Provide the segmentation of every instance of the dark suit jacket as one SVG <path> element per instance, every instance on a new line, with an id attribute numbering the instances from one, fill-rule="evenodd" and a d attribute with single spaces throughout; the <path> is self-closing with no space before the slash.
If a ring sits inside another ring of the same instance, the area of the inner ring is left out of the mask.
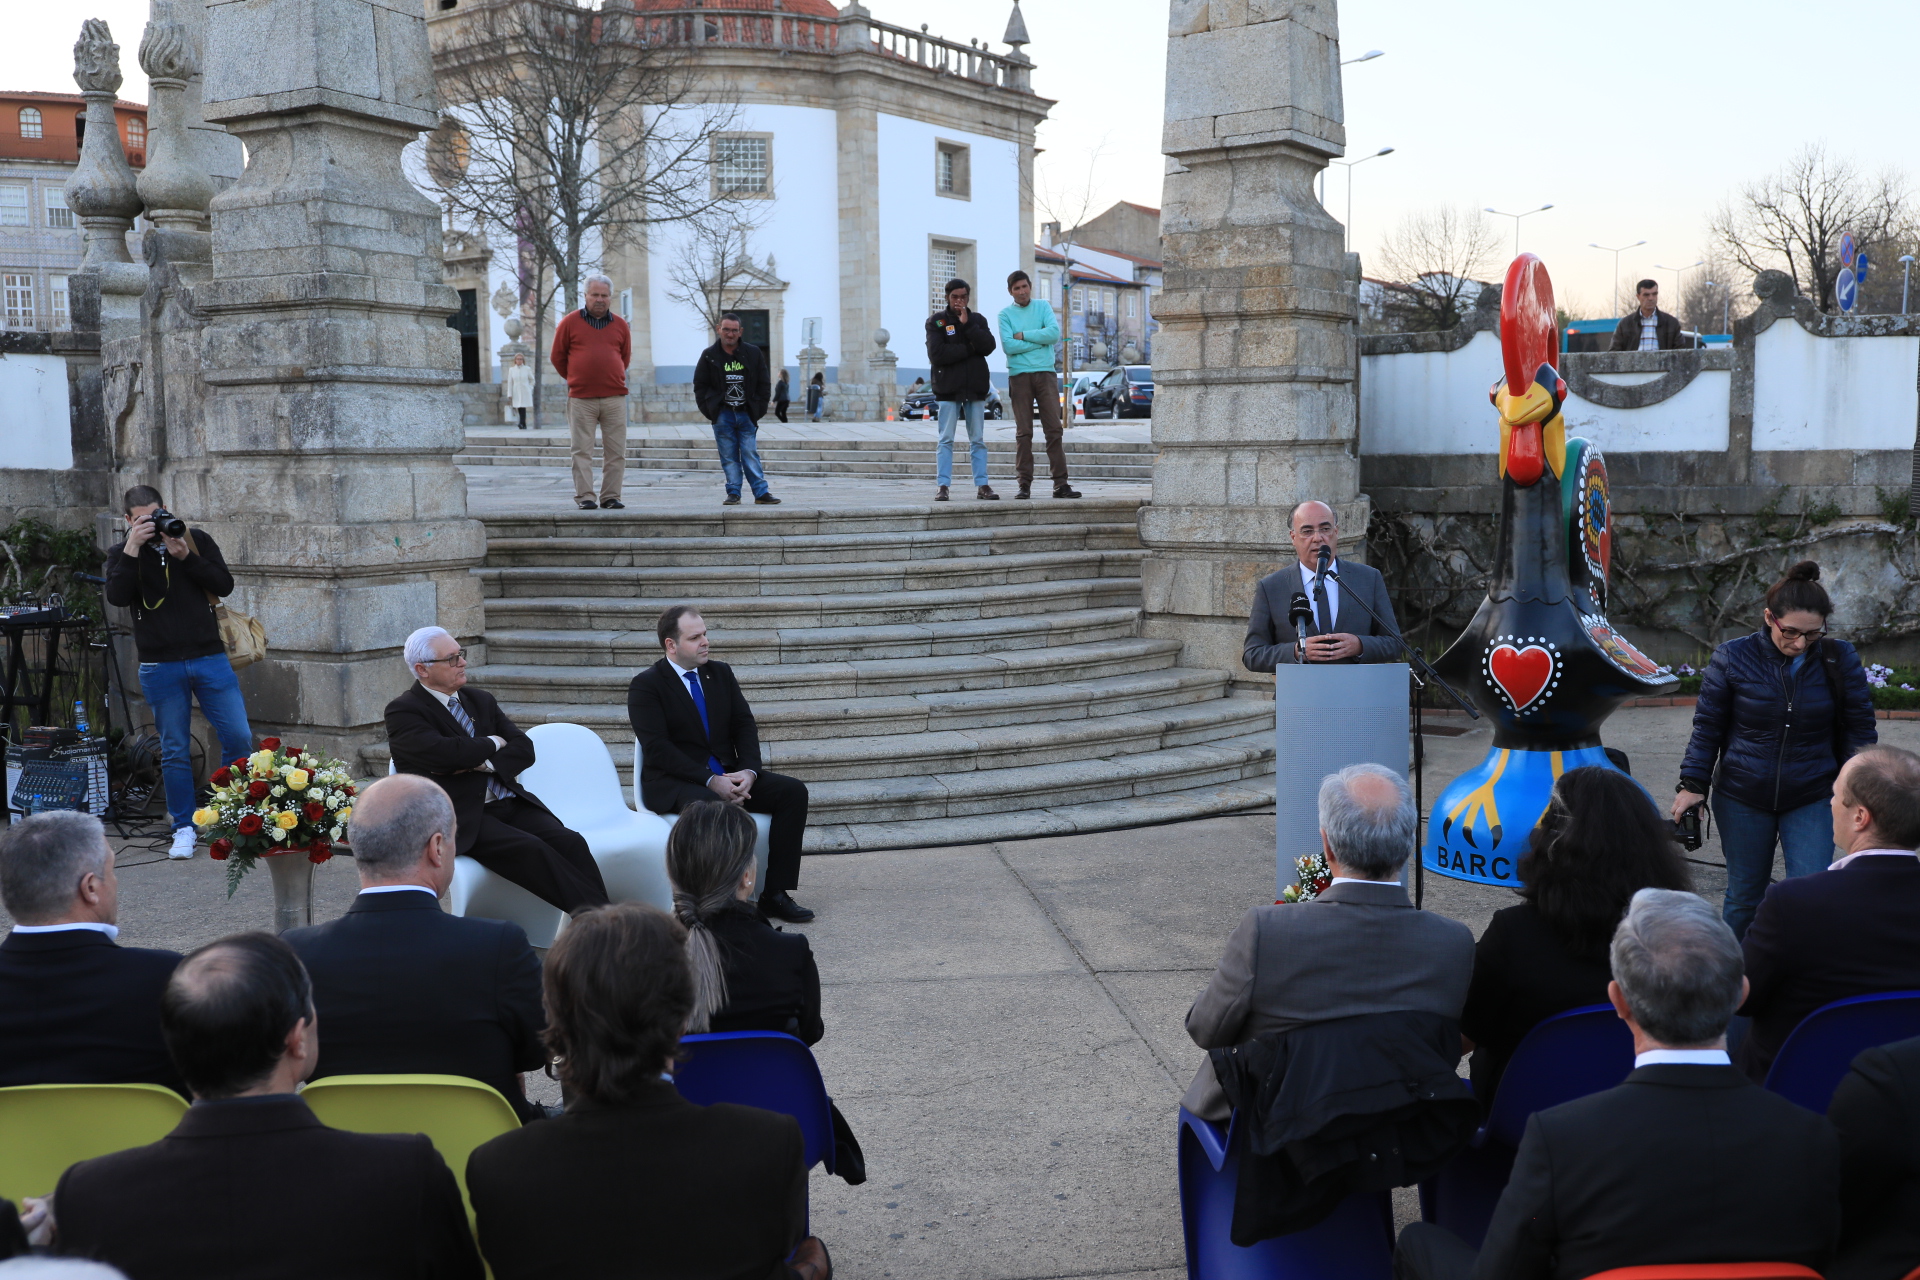
<path id="1" fill-rule="evenodd" d="M 1399 660 L 1400 652 L 1395 617 L 1382 574 L 1369 566 L 1344 559 L 1335 562 L 1339 595 L 1332 631 L 1359 637 L 1362 652 L 1353 661 L 1360 663 L 1385 663 Z M 1243 647 L 1243 664 L 1251 671 L 1272 672 L 1278 664 L 1296 662 L 1293 649 L 1298 634 L 1288 617 L 1293 593 L 1303 589 L 1297 560 L 1257 583 Z M 1378 625 L 1354 599 L 1363 599 L 1388 625 Z"/>
<path id="2" fill-rule="evenodd" d="M 97 930 L 74 930 L 40 934 L 9 933 L 0 944 L 0 1087 L 53 1083 L 155 1083 L 187 1094 L 162 1040 L 159 1010 L 162 992 L 180 958 L 175 952 L 122 947 Z"/>
<path id="3" fill-rule="evenodd" d="M 1803 1018 L 1821 1006 L 1849 996 L 1920 987 L 1920 859 L 1898 856 L 1874 856 L 1857 859 L 1845 868 L 1784 880 L 1769 888 L 1742 943 L 1751 991 L 1740 1012 L 1754 1021 L 1734 1060 L 1755 1080 L 1761 1082 L 1785 1039 Z"/>
<path id="4" fill-rule="evenodd" d="M 751 903 L 741 903 L 710 918 L 708 925 L 719 944 L 727 991 L 726 1004 L 710 1019 L 710 1032 L 771 1031 L 789 1034 L 812 1046 L 824 1036 L 819 974 L 806 934 L 783 932 L 761 917 Z"/>
<path id="5" fill-rule="evenodd" d="M 702 1108 L 686 1101 L 667 1081 L 645 1081 L 633 1103 L 610 1108 L 577 1098 L 564 1116 L 498 1137 L 475 1149 L 468 1162 L 467 1183 L 483 1252 L 496 1280 L 583 1280 L 644 1274 L 650 1280 L 764 1280 L 789 1274 L 783 1260 L 806 1234 L 807 1195 L 801 1129 L 793 1117 L 726 1103 Z"/>
<path id="6" fill-rule="evenodd" d="M 729 773 L 743 769 L 763 772 L 756 723 L 729 665 L 712 659 L 697 668 L 707 706 L 711 735 L 703 728 L 699 712 L 683 679 L 664 657 L 631 680 L 628 695 L 629 720 L 642 749 L 641 787 L 643 803 L 654 812 L 673 812 L 679 800 L 671 784 L 676 781 L 703 788 L 711 774 L 707 757 L 717 757 Z"/>
<path id="7" fill-rule="evenodd" d="M 457 853 L 468 853 L 478 837 L 489 777 L 495 777 L 516 796 L 545 810 L 545 806 L 518 782 L 518 774 L 535 762 L 533 741 L 502 712 L 491 694 L 471 684 L 458 691 L 461 702 L 475 722 L 475 732 L 470 736 L 433 694 L 417 683 L 387 705 L 385 712 L 385 726 L 396 772 L 428 775 L 447 792 L 454 805 L 457 824 Z M 507 745 L 496 749 L 488 735 L 501 736 Z M 477 768 L 489 760 L 494 767 L 491 774 Z"/>
<path id="8" fill-rule="evenodd" d="M 545 1113 L 524 1099 L 517 1073 L 542 1067 L 547 1059 L 540 1038 L 545 1025 L 539 964 L 519 924 L 447 915 L 432 894 L 421 891 L 359 895 L 344 915 L 325 924 L 291 930 L 282 936 L 302 958 L 311 976 L 322 1035 L 315 1077 L 368 1073 L 432 1073 L 465 1076 L 492 1086 L 506 1097 L 525 1120 Z"/>
<path id="9" fill-rule="evenodd" d="M 195 1104 L 170 1135 L 154 1144 L 83 1161 L 66 1170 L 55 1191 L 62 1252 L 110 1263 L 137 1280 L 432 1280 L 478 1280 L 483 1275 L 457 1184 L 438 1153 L 423 1135 L 365 1135 L 327 1129 L 294 1094 Z"/>
<path id="10" fill-rule="evenodd" d="M 1460 1021 L 1460 1031 L 1477 1045 L 1472 1058 L 1472 1078 L 1476 1094 L 1483 1104 L 1489 1104 L 1514 1050 L 1533 1027 L 1550 1016 L 1576 1007 L 1606 1002 L 1611 973 L 1607 954 L 1575 956 L 1530 902 L 1496 911 L 1476 946 L 1472 980 Z"/>
<path id="11" fill-rule="evenodd" d="M 1840 1135 L 1842 1192 L 1842 1235 L 1839 1253 L 1825 1273 L 1828 1280 L 1901 1280 L 1920 1260 L 1920 1037 L 1862 1052 L 1832 1098 L 1828 1116 Z"/>
<path id="12" fill-rule="evenodd" d="M 1474 1274 L 1480 1280 L 1578 1280 L 1612 1268 L 1659 1264 L 1755 1261 L 1793 1262 L 1821 1271 L 1834 1251 L 1840 1223 L 1838 1138 L 1824 1119 L 1752 1084 L 1731 1066 L 1665 1064 L 1638 1068 L 1618 1087 L 1539 1112 L 1530 1117 L 1510 1178 L 1493 1215 Z"/>

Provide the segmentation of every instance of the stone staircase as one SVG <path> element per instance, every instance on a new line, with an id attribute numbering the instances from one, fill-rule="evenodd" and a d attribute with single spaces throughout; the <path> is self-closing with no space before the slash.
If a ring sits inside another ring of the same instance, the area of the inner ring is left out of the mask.
<path id="1" fill-rule="evenodd" d="M 659 658 L 654 622 L 667 604 L 697 602 L 714 637 L 714 656 L 733 665 L 756 712 L 767 766 L 806 780 L 812 791 L 809 851 L 913 847 L 1126 827 L 1265 806 L 1273 802 L 1273 711 L 1270 699 L 1228 697 L 1226 672 L 1178 667 L 1179 643 L 1142 638 L 1135 500 L 818 510 L 746 507 L 702 514 L 525 513 L 487 517 L 486 662 L 471 672 L 523 726 L 550 721 L 581 722 L 602 735 L 628 781 L 632 749 L 624 696 L 633 673 Z"/>

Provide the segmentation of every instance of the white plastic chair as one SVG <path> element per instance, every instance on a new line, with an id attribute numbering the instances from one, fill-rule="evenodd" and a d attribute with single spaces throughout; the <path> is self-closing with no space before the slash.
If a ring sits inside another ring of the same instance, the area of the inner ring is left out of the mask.
<path id="1" fill-rule="evenodd" d="M 756 826 L 755 854 L 756 872 L 753 898 L 757 902 L 765 883 L 769 856 L 770 814 L 749 814 Z M 633 767 L 632 800 L 634 808 L 665 823 L 669 829 L 677 820 L 678 815 L 655 815 L 646 809 L 641 791 L 642 746 L 636 737 L 633 746 Z"/>
<path id="2" fill-rule="evenodd" d="M 527 732 L 536 749 L 536 762 L 519 774 L 518 780 L 564 824 L 584 838 L 601 873 L 611 902 L 644 901 L 666 912 L 672 912 L 672 888 L 666 871 L 665 852 L 670 822 L 647 811 L 636 812 L 627 806 L 609 750 L 594 731 L 574 723 L 549 723 L 531 727 Z"/>

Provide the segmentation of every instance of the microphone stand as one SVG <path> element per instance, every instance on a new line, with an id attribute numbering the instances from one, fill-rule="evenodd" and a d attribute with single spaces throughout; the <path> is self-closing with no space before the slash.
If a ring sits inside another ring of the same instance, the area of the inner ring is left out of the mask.
<path id="1" fill-rule="evenodd" d="M 1429 681 L 1442 690 L 1473 719 L 1480 719 L 1480 713 L 1438 675 L 1421 655 L 1410 647 L 1396 626 L 1386 622 L 1355 592 L 1345 593 L 1393 637 L 1412 669 L 1413 697 L 1413 758 L 1417 843 L 1414 853 L 1415 878 L 1414 903 L 1417 909 L 1423 909 L 1424 888 L 1423 825 L 1426 819 L 1423 795 L 1424 743 L 1421 693 Z M 1340 582 L 1339 572 L 1329 566 L 1322 575 Z"/>

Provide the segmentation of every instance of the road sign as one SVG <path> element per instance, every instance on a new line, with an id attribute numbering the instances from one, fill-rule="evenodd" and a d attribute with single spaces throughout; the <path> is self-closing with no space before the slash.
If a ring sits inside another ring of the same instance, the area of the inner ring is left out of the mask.
<path id="1" fill-rule="evenodd" d="M 1839 261 L 1844 268 L 1852 268 L 1856 255 L 1856 243 L 1850 232 L 1844 232 L 1840 241 Z"/>
<path id="2" fill-rule="evenodd" d="M 1869 255 L 1864 248 L 1857 252 L 1853 266 L 1856 283 L 1863 284 L 1867 278 L 1869 266 Z"/>
<path id="3" fill-rule="evenodd" d="M 1857 280 L 1851 267 L 1843 267 L 1838 274 L 1835 287 L 1835 297 L 1843 313 L 1852 313 L 1857 302 Z"/>

